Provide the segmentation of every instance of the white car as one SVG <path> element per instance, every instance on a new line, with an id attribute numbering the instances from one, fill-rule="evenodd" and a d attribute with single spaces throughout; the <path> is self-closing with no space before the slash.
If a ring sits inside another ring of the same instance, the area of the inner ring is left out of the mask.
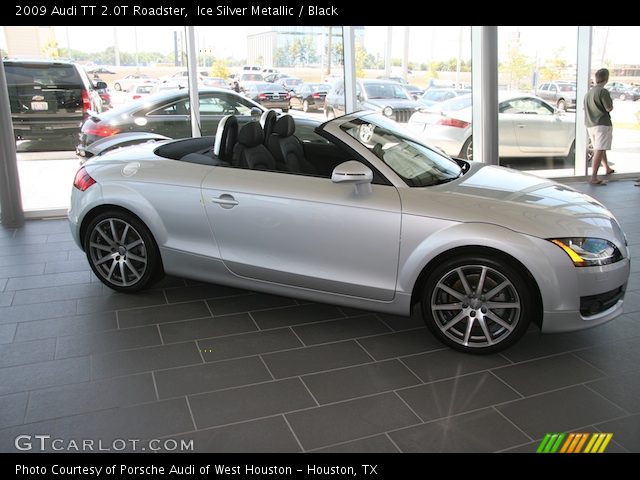
<path id="1" fill-rule="evenodd" d="M 145 74 L 129 74 L 115 81 L 113 85 L 114 90 L 119 91 L 127 90 L 130 86 L 134 84 L 145 83 L 153 85 L 158 81 L 157 79 Z"/>
<path id="2" fill-rule="evenodd" d="M 575 114 L 559 111 L 540 98 L 521 93 L 500 92 L 498 113 L 499 129 L 499 157 L 558 157 L 565 156 L 572 159 L 575 151 Z M 423 108 L 412 115 L 407 126 L 413 132 L 430 144 L 439 148 L 451 156 L 473 160 L 472 125 L 472 102 L 470 94 L 457 97 L 427 108 Z"/>

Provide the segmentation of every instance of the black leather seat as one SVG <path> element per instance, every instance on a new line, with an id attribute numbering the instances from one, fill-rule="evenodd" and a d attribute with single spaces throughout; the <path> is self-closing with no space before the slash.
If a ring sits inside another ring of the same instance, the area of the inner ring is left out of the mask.
<path id="1" fill-rule="evenodd" d="M 238 123 L 236 117 L 232 115 L 229 115 L 222 118 L 218 124 L 214 146 L 214 155 L 221 161 L 229 164 L 232 162 L 233 150 L 238 138 Z"/>
<path id="2" fill-rule="evenodd" d="M 301 141 L 294 135 L 295 131 L 295 122 L 292 116 L 288 115 L 282 115 L 275 123 L 272 133 L 268 139 L 267 144 L 269 150 L 275 159 L 277 167 L 281 170 L 293 173 L 310 174 L 317 174 L 317 170 L 309 161 L 305 159 L 303 146 Z"/>
<path id="3" fill-rule="evenodd" d="M 255 121 L 251 121 L 240 128 L 238 135 L 238 141 L 234 148 L 233 153 L 232 165 L 236 167 L 243 168 L 261 170 L 276 170 L 276 161 L 264 145 L 264 134 L 261 125 Z"/>
<path id="4" fill-rule="evenodd" d="M 261 116 L 260 120 L 260 124 L 262 127 L 264 132 L 265 142 L 266 143 L 270 137 L 273 131 L 274 126 L 277 120 L 277 113 L 273 110 L 266 110 Z"/>

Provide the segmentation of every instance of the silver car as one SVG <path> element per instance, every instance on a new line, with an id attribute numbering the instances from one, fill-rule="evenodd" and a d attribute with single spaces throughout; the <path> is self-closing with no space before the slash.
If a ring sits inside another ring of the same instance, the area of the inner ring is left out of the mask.
<path id="1" fill-rule="evenodd" d="M 575 150 L 575 114 L 557 110 L 540 98 L 520 93 L 499 92 L 498 119 L 499 123 L 499 157 L 554 157 L 565 156 L 572 162 Z M 413 113 L 407 126 L 428 143 L 441 149 L 450 155 L 472 160 L 473 156 L 471 95 L 463 95 Z"/>
<path id="2" fill-rule="evenodd" d="M 482 353 L 498 351 L 514 343 L 534 321 L 545 332 L 565 332 L 599 325 L 621 315 L 630 266 L 625 236 L 611 213 L 594 199 L 558 183 L 508 169 L 452 159 L 405 133 L 394 121 L 372 112 L 359 112 L 320 124 L 286 115 L 276 119 L 265 145 L 262 122 L 248 122 L 239 129 L 234 116 L 222 119 L 215 137 L 169 140 L 132 146 L 92 157 L 75 175 L 69 219 L 74 240 L 83 249 L 97 278 L 116 291 L 135 292 L 153 284 L 163 273 L 309 300 L 408 316 L 418 305 L 428 327 L 443 342 L 462 351 Z M 298 137 L 306 129 L 303 143 Z"/>

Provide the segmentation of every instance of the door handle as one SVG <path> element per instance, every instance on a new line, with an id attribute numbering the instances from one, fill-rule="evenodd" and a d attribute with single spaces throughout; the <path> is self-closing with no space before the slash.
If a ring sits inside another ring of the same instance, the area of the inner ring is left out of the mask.
<path id="1" fill-rule="evenodd" d="M 234 207 L 234 206 L 238 205 L 238 201 L 234 199 L 234 197 L 228 194 L 224 194 L 219 197 L 214 197 L 210 199 L 212 203 L 218 204 L 223 208 L 229 209 Z"/>

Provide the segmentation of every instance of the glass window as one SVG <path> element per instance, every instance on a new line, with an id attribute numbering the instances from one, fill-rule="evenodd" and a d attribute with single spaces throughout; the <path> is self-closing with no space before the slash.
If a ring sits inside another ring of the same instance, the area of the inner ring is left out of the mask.
<path id="1" fill-rule="evenodd" d="M 550 115 L 554 113 L 553 108 L 548 105 L 533 98 L 520 98 L 501 103 L 499 109 L 500 113 L 521 114 L 529 114 Z"/>

